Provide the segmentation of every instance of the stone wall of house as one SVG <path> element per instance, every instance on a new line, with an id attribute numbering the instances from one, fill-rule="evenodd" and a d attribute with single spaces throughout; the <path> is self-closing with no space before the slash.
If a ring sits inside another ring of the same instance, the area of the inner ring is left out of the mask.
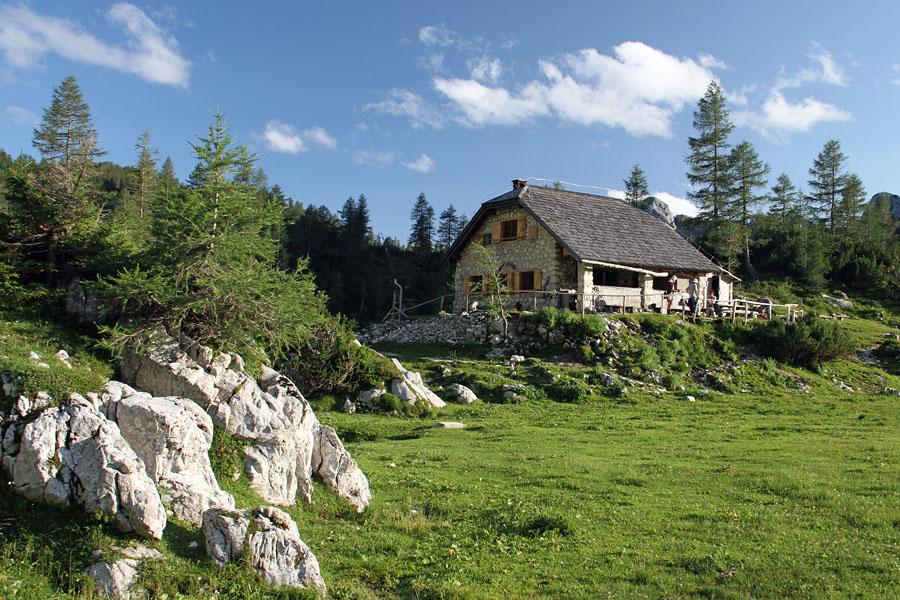
<path id="1" fill-rule="evenodd" d="M 525 238 L 513 241 L 493 241 L 489 247 L 493 250 L 503 272 L 514 272 L 539 270 L 541 274 L 541 283 L 535 286 L 544 291 L 554 291 L 560 288 L 574 288 L 576 272 L 575 261 L 571 256 L 564 256 L 562 249 L 549 232 L 521 207 L 516 206 L 498 210 L 484 221 L 463 250 L 457 263 L 454 284 L 454 312 L 462 312 L 473 299 L 466 296 L 466 277 L 481 274 L 483 269 L 479 267 L 479 256 L 474 247 L 479 244 L 482 235 L 491 234 L 495 223 L 513 219 L 525 219 Z M 508 303 L 514 306 L 518 301 L 527 308 L 534 304 L 534 293 L 508 297 Z M 543 299 L 541 305 L 546 306 L 549 299 Z"/>

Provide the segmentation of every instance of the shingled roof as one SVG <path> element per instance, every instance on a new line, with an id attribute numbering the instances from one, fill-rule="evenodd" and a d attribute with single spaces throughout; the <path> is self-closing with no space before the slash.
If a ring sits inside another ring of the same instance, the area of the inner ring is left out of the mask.
<path id="1" fill-rule="evenodd" d="M 671 271 L 723 272 L 722 268 L 714 264 L 671 228 L 656 217 L 619 199 L 555 189 L 525 185 L 485 202 L 460 237 L 447 252 L 448 259 L 455 257 L 491 210 L 506 205 L 518 204 L 528 212 L 551 233 L 562 246 L 579 261 L 595 261 L 648 269 Z"/>

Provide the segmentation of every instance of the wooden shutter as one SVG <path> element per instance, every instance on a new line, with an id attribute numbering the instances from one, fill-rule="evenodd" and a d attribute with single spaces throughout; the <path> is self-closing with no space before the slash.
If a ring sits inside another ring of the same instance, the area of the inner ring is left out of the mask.
<path id="1" fill-rule="evenodd" d="M 510 291 L 517 291 L 521 289 L 521 278 L 519 272 L 514 272 L 509 274 L 508 279 L 508 287 Z"/>
<path id="2" fill-rule="evenodd" d="M 534 290 L 542 290 L 542 286 L 541 271 L 539 270 L 534 270 Z"/>
<path id="3" fill-rule="evenodd" d="M 492 224 L 493 241 L 498 241 L 502 239 L 502 231 L 501 227 L 502 223 L 501 221 L 497 221 Z"/>
<path id="4" fill-rule="evenodd" d="M 484 240 L 484 234 L 479 234 L 478 239 L 478 243 L 483 246 L 485 245 Z"/>
<path id="5" fill-rule="evenodd" d="M 526 235 L 526 223 L 524 218 L 519 218 L 521 219 L 517 219 L 517 235 L 516 239 L 521 240 L 525 239 Z"/>
<path id="6" fill-rule="evenodd" d="M 464 281 L 464 293 L 467 294 L 471 293 L 471 277 L 469 276 L 465 276 Z"/>
<path id="7" fill-rule="evenodd" d="M 533 239 L 538 237 L 538 229 L 536 226 L 534 227 L 529 228 L 529 233 L 528 237 Z"/>

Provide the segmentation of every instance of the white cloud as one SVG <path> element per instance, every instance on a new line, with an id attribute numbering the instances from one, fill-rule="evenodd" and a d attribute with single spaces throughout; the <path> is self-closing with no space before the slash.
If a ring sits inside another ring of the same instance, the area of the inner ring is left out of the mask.
<path id="1" fill-rule="evenodd" d="M 437 109 L 429 104 L 419 95 L 404 89 L 392 89 L 387 98 L 381 102 L 368 104 L 363 107 L 368 110 L 376 110 L 397 116 L 405 116 L 410 118 L 414 128 L 420 128 L 426 125 L 440 130 L 444 123 L 444 118 Z"/>
<path id="2" fill-rule="evenodd" d="M 798 87 L 807 83 L 822 83 L 840 86 L 847 86 L 847 79 L 844 69 L 836 62 L 828 51 L 815 42 L 813 48 L 807 55 L 816 64 L 815 68 L 808 68 L 800 70 L 796 75 L 790 76 L 780 75 L 775 85 L 775 91 L 790 87 Z"/>
<path id="3" fill-rule="evenodd" d="M 895 64 L 891 66 L 894 73 L 893 72 L 893 77 L 890 82 L 891 84 L 896 85 L 900 85 L 900 64 Z"/>
<path id="4" fill-rule="evenodd" d="M 701 53 L 698 57 L 699 64 L 705 68 L 710 69 L 716 68 L 725 69 L 729 68 L 727 64 L 713 56 L 709 54 L 705 53 Z"/>
<path id="5" fill-rule="evenodd" d="M 460 113 L 459 120 L 468 126 L 513 125 L 529 119 L 554 113 L 563 120 L 584 125 L 603 125 L 622 128 L 635 135 L 671 136 L 671 121 L 676 112 L 702 96 L 713 76 L 710 69 L 691 59 L 674 57 L 640 42 L 626 42 L 614 47 L 615 57 L 600 54 L 596 49 L 588 49 L 566 55 L 559 61 L 541 61 L 539 66 L 547 82 L 532 81 L 515 94 L 501 87 L 487 87 L 476 79 L 433 79 L 435 89 L 449 99 Z M 704 60 L 708 65 L 717 61 L 707 54 Z"/>
<path id="6" fill-rule="evenodd" d="M 106 14 L 108 20 L 124 29 L 128 38 L 127 49 L 109 45 L 83 30 L 79 25 L 68 20 L 34 13 L 25 6 L 0 8 L 0 50 L 9 64 L 17 68 L 31 68 L 44 54 L 53 53 L 73 61 L 112 68 L 123 72 L 135 74 L 150 82 L 186 87 L 189 79 L 190 62 L 180 55 L 177 41 L 163 32 L 144 12 L 132 4 L 116 3 Z"/>
<path id="7" fill-rule="evenodd" d="M 269 149 L 278 152 L 295 154 L 307 149 L 298 131 L 294 126 L 276 120 L 272 120 L 267 123 L 264 131 L 261 136 L 256 136 L 263 139 Z"/>
<path id="8" fill-rule="evenodd" d="M 401 162 L 402 165 L 407 168 L 424 174 L 433 171 L 436 165 L 435 161 L 425 153 L 422 153 L 415 161 L 409 162 Z"/>
<path id="9" fill-rule="evenodd" d="M 39 123 L 39 119 L 37 115 L 28 109 L 16 106 L 7 106 L 5 111 L 12 121 L 18 125 L 35 125 Z"/>
<path id="10" fill-rule="evenodd" d="M 353 154 L 353 159 L 357 164 L 361 164 L 379 166 L 383 166 L 392 163 L 394 160 L 394 154 L 391 152 L 382 152 L 358 151 Z"/>
<path id="11" fill-rule="evenodd" d="M 447 26 L 442 24 L 438 26 L 424 26 L 419 31 L 419 40 L 423 43 L 430 46 L 435 46 L 445 47 L 455 44 L 454 32 L 446 27 Z"/>
<path id="12" fill-rule="evenodd" d="M 477 81 L 484 83 L 495 84 L 499 79 L 502 73 L 503 69 L 502 63 L 499 58 L 490 59 L 486 56 L 480 56 L 482 57 L 470 59 L 467 63 L 471 77 Z"/>
<path id="13" fill-rule="evenodd" d="M 810 97 L 798 103 L 791 103 L 777 90 L 772 92 L 758 113 L 746 111 L 733 113 L 735 124 L 748 126 L 773 139 L 783 141 L 786 134 L 809 131 L 813 126 L 821 122 L 836 122 L 852 120 L 852 116 L 849 112 L 839 109 L 833 105 L 821 102 Z"/>
<path id="14" fill-rule="evenodd" d="M 434 78 L 434 87 L 451 100 L 462 114 L 459 120 L 467 126 L 476 127 L 487 125 L 513 125 L 525 120 L 548 113 L 544 88 L 533 81 L 515 98 L 506 89 L 487 87 L 474 80 Z"/>
<path id="15" fill-rule="evenodd" d="M 303 131 L 303 138 L 310 143 L 318 145 L 330 149 L 334 149 L 338 146 L 336 140 L 324 129 L 318 126 L 314 126 Z"/>

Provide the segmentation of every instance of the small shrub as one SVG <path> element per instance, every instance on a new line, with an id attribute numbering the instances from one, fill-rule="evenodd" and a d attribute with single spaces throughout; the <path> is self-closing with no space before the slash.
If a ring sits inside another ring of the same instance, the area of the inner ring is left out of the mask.
<path id="1" fill-rule="evenodd" d="M 584 363 L 588 363 L 592 362 L 595 358 L 594 350 L 591 346 L 586 344 L 579 347 L 578 356 L 579 360 Z"/>
<path id="2" fill-rule="evenodd" d="M 552 532 L 564 537 L 570 537 L 573 533 L 573 528 L 569 519 L 563 516 L 555 515 L 539 515 L 523 526 L 523 534 L 532 537 L 539 537 Z"/>
<path id="3" fill-rule="evenodd" d="M 852 350 L 850 338 L 837 322 L 823 320 L 809 313 L 796 323 L 790 323 L 782 319 L 768 321 L 753 328 L 752 334 L 761 352 L 783 362 L 813 369 L 827 361 L 848 353 Z"/>
<path id="4" fill-rule="evenodd" d="M 578 404 L 586 403 L 590 400 L 591 392 L 590 386 L 583 381 L 575 379 L 562 381 L 549 387 L 547 391 L 548 396 L 554 401 L 559 402 Z"/>
<path id="5" fill-rule="evenodd" d="M 598 315 L 586 315 L 583 320 L 580 321 L 579 326 L 580 333 L 583 339 L 596 338 L 602 335 L 607 329 L 607 324 L 605 319 Z"/>
<path id="6" fill-rule="evenodd" d="M 373 399 L 373 407 L 385 413 L 408 417 L 429 417 L 433 415 L 433 410 L 430 404 L 426 401 L 419 399 L 414 403 L 410 403 L 389 392 L 387 392 Z"/>

